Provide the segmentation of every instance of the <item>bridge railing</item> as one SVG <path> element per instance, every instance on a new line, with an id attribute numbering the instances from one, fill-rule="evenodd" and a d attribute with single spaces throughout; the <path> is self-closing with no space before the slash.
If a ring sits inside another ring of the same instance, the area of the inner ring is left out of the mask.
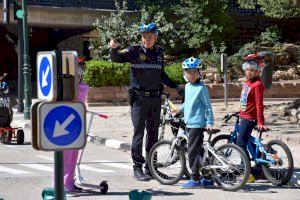
<path id="1" fill-rule="evenodd" d="M 46 6 L 61 7 L 65 7 L 82 8 L 101 9 L 107 9 L 114 10 L 116 9 L 115 5 L 114 0 L 28 0 L 26 1 L 28 5 Z M 138 8 L 134 1 L 135 0 L 128 0 L 127 3 L 128 10 L 137 10 Z M 123 1 L 119 0 L 121 6 L 122 6 L 122 2 Z M 0 3 L 4 2 L 2 1 L 4 0 L 0 0 Z"/>

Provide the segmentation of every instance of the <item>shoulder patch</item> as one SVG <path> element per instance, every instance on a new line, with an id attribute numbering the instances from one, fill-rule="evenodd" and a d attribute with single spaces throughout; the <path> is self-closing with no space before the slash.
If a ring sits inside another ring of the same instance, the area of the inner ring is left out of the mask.
<path id="1" fill-rule="evenodd" d="M 127 47 L 126 49 L 118 50 L 119 53 L 128 53 L 129 51 L 129 49 Z"/>

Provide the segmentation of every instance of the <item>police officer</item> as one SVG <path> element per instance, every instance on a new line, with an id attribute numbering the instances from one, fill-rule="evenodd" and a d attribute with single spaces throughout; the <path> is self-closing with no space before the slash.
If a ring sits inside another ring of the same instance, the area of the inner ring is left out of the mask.
<path id="1" fill-rule="evenodd" d="M 152 177 L 145 159 L 142 154 L 144 132 L 145 126 L 147 131 L 146 142 L 146 154 L 148 154 L 151 148 L 158 140 L 158 132 L 160 120 L 161 106 L 161 97 L 163 89 L 163 83 L 181 93 L 179 86 L 173 83 L 164 71 L 163 53 L 163 49 L 155 44 L 157 40 L 159 31 L 157 27 L 153 22 L 149 24 L 141 24 L 140 28 L 140 32 L 142 36 L 141 45 L 133 45 L 124 50 L 119 50 L 119 44 L 114 38 L 110 42 L 110 57 L 113 62 L 127 62 L 131 63 L 130 77 L 131 83 L 130 97 L 132 123 L 134 127 L 134 133 L 132 143 L 132 157 L 134 164 L 133 168 L 134 170 L 134 178 L 140 181 L 149 181 Z M 145 164 L 145 174 L 142 168 L 143 164 Z"/>

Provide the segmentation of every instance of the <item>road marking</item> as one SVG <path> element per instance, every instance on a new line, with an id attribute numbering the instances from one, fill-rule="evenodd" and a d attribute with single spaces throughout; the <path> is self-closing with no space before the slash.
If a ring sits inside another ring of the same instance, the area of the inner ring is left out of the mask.
<path id="1" fill-rule="evenodd" d="M 19 164 L 19 165 L 30 168 L 38 170 L 50 172 L 54 172 L 53 168 L 39 164 Z"/>
<path id="2" fill-rule="evenodd" d="M 3 172 L 15 175 L 25 174 L 29 174 L 33 172 L 31 172 L 20 170 L 14 169 L 2 166 L 0 166 L 0 172 Z"/>
<path id="3" fill-rule="evenodd" d="M 5 147 L 12 148 L 16 148 L 16 146 L 12 145 L 5 145 Z"/>
<path id="4" fill-rule="evenodd" d="M 53 158 L 42 155 L 36 155 L 36 157 L 37 157 L 51 161 L 55 161 L 54 160 Z"/>
<path id="5" fill-rule="evenodd" d="M 99 164 L 108 166 L 117 168 L 128 169 L 133 169 L 132 166 L 126 165 L 127 164 L 118 163 L 113 161 L 107 160 L 98 160 L 94 162 L 98 163 L 99 163 Z"/>
<path id="6" fill-rule="evenodd" d="M 92 172 L 103 173 L 113 173 L 116 171 L 103 169 L 87 166 L 88 165 L 82 165 L 81 163 L 80 168 L 81 170 L 94 171 Z"/>

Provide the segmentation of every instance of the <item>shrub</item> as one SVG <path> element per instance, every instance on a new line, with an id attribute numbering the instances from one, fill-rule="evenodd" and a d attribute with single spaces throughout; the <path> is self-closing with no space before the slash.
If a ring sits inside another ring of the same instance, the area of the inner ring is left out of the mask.
<path id="1" fill-rule="evenodd" d="M 278 43 L 281 39 L 281 34 L 282 36 L 281 30 L 277 27 L 279 26 L 271 26 L 267 28 L 266 27 L 266 31 L 261 33 L 261 34 L 257 39 L 260 44 L 265 45 L 269 45 L 273 46 Z"/>
<path id="2" fill-rule="evenodd" d="M 101 60 L 97 61 L 93 60 L 88 62 L 87 63 L 87 67 L 86 71 L 84 75 L 84 80 L 89 86 L 93 87 L 114 86 L 124 86 L 129 84 L 130 76 L 129 64 L 128 63 L 122 64 L 114 63 L 106 61 Z"/>
<path id="3" fill-rule="evenodd" d="M 179 63 L 180 62 L 176 63 L 170 65 L 166 67 L 165 68 L 166 73 L 167 73 L 171 80 L 178 84 L 182 84 L 186 82 L 185 81 L 183 77 L 182 67 L 182 63 L 181 62 Z"/>

